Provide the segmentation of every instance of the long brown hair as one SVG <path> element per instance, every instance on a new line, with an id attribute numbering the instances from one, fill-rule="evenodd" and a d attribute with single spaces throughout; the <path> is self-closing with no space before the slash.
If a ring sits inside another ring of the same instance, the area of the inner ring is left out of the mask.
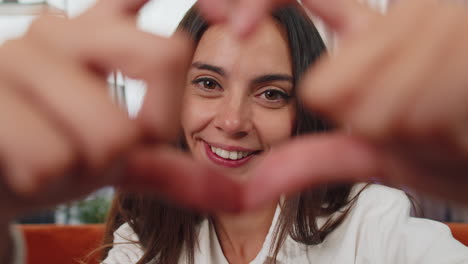
<path id="1" fill-rule="evenodd" d="M 194 253 L 197 246 L 197 228 L 199 224 L 206 216 L 164 202 L 156 197 L 143 194 L 124 192 L 118 192 L 114 200 L 112 208 L 108 218 L 104 244 L 111 244 L 113 234 L 120 225 L 127 222 L 140 239 L 134 243 L 139 243 L 145 253 L 137 264 L 151 262 L 163 264 L 176 264 L 183 251 L 187 254 L 190 264 L 194 263 Z M 300 243 L 311 246 L 319 244 L 344 220 L 356 199 L 349 197 L 352 189 L 352 184 L 340 184 L 338 185 L 324 185 L 320 187 L 304 191 L 294 197 L 289 197 L 281 204 L 282 208 L 273 236 L 274 242 L 270 252 L 274 255 L 269 261 L 274 264 L 283 243 L 288 236 Z M 327 50 L 315 26 L 301 6 L 297 4 L 291 4 L 275 11 L 272 16 L 282 27 L 286 33 L 293 64 L 294 80 L 296 84 L 302 75 L 310 65 L 316 61 Z M 333 128 L 320 117 L 305 109 L 298 99 L 294 136 L 312 133 L 319 133 L 329 131 Z M 194 5 L 187 13 L 177 29 L 188 32 L 197 44 L 209 26 Z M 328 221 L 320 227 L 317 221 L 318 217 L 328 217 Z M 337 217 L 331 217 L 338 211 L 343 212 Z"/>

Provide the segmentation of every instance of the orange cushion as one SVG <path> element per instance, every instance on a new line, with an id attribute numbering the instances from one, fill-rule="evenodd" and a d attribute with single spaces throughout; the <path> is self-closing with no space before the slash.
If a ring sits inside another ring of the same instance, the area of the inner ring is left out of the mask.
<path id="1" fill-rule="evenodd" d="M 27 248 L 27 264 L 39 264 L 43 263 L 52 264 L 76 264 L 80 261 L 84 261 L 86 256 L 93 250 L 99 247 L 103 237 L 104 225 L 80 225 L 76 226 L 58 225 L 19 225 L 19 229 L 23 231 Z M 94 264 L 97 260 L 93 260 L 88 262 Z"/>
<path id="2" fill-rule="evenodd" d="M 104 225 L 80 225 L 76 226 L 58 225 L 19 225 L 19 229 L 23 231 L 27 248 L 27 264 L 40 264 L 44 263 L 51 264 L 76 264 L 80 261 L 84 261 L 90 252 L 99 247 L 103 237 L 104 229 Z M 468 247 L 468 224 L 458 223 L 447 223 L 454 237 Z M 97 263 L 95 258 L 100 256 L 94 255 L 88 263 L 93 264 Z"/>
<path id="3" fill-rule="evenodd" d="M 451 230 L 454 237 L 466 246 L 468 246 L 468 224 L 466 223 L 446 223 L 449 227 Z"/>

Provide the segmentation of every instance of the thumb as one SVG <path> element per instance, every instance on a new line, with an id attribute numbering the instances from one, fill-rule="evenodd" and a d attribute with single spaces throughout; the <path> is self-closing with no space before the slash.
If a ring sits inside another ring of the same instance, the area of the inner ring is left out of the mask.
<path id="1" fill-rule="evenodd" d="M 242 37 L 246 37 L 252 34 L 256 26 L 268 13 L 273 8 L 280 4 L 288 2 L 290 0 L 254 0 L 256 1 L 248 0 L 239 0 L 234 8 L 233 12 L 230 13 L 229 22 L 234 33 Z"/>
<path id="2" fill-rule="evenodd" d="M 363 30 L 375 17 L 380 15 L 375 11 L 373 10 L 365 4 L 360 3 L 356 0 L 304 0 L 303 3 L 306 8 L 315 15 L 322 19 L 330 28 L 332 30 L 338 33 L 339 37 L 344 37 Z"/>
<path id="3" fill-rule="evenodd" d="M 194 207 L 208 212 L 217 211 L 223 211 L 236 212 L 241 209 L 241 202 L 239 198 L 242 194 L 242 186 L 233 180 L 210 168 L 202 166 L 187 155 L 177 150 L 170 147 L 159 146 L 156 148 L 146 148 L 136 149 L 128 156 L 126 172 L 118 184 L 122 188 L 133 191 L 156 193 L 169 200 L 188 207 Z"/>
<path id="4" fill-rule="evenodd" d="M 234 33 L 242 37 L 246 37 L 252 33 L 259 21 L 261 21 L 271 9 L 281 4 L 285 4 L 289 2 L 295 2 L 295 0 L 238 0 L 234 1 L 230 0 L 199 0 L 198 4 L 203 15 L 209 20 L 213 22 L 222 22 L 227 21 Z"/>
<path id="5" fill-rule="evenodd" d="M 280 196 L 295 193 L 307 188 L 327 183 L 348 182 L 357 182 L 366 181 L 377 174 L 379 168 L 376 157 L 376 151 L 369 145 L 353 137 L 337 134 L 319 136 L 315 135 L 297 139 L 271 152 L 262 162 L 253 174 L 246 191 L 245 208 L 256 208 L 271 200 L 276 199 Z"/>

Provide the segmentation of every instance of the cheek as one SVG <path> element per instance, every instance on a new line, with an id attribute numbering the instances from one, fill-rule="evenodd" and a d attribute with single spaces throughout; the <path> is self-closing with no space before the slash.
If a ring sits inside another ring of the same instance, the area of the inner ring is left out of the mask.
<path id="1" fill-rule="evenodd" d="M 284 109 L 272 110 L 263 109 L 259 109 L 255 114 L 255 126 L 260 136 L 263 143 L 270 146 L 280 143 L 291 138 L 295 121 L 295 110 L 292 106 Z"/>
<path id="2" fill-rule="evenodd" d="M 192 94 L 187 94 L 184 98 L 182 113 L 182 127 L 187 141 L 190 141 L 194 134 L 198 133 L 202 131 L 206 128 L 213 118 L 215 114 L 214 105 L 207 100 L 200 97 Z"/>

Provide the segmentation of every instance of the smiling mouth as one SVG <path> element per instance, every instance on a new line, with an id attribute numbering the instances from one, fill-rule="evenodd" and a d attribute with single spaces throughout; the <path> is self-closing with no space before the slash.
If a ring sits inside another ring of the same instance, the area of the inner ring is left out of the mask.
<path id="1" fill-rule="evenodd" d="M 230 160 L 240 160 L 246 157 L 255 153 L 256 152 L 240 151 L 231 151 L 225 150 L 221 148 L 213 147 L 215 146 L 210 146 L 211 152 L 222 158 Z"/>
<path id="2" fill-rule="evenodd" d="M 209 159 L 216 164 L 223 166 L 232 168 L 239 167 L 243 165 L 249 161 L 252 157 L 261 152 L 261 151 L 232 150 L 228 150 L 218 147 L 213 146 L 204 141 L 206 153 Z"/>

